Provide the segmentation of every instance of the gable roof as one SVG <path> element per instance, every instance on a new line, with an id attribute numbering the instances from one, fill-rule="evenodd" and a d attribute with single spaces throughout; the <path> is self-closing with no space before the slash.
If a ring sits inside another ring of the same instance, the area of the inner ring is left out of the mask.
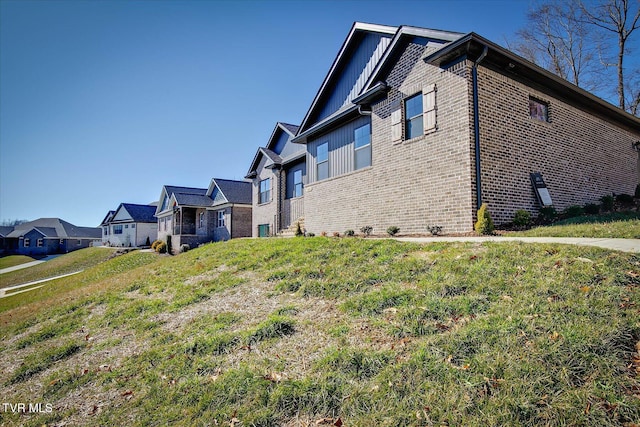
<path id="1" fill-rule="evenodd" d="M 378 83 L 378 79 L 381 74 L 395 65 L 395 61 L 408 42 L 416 37 L 424 38 L 432 43 L 435 50 L 462 37 L 461 33 L 407 26 L 393 27 L 355 22 L 353 26 L 316 96 L 304 119 L 296 136 L 291 142 L 305 144 L 307 137 L 323 131 L 336 122 L 353 118 L 359 115 L 359 104 L 363 95 L 374 88 L 376 94 L 381 93 L 386 89 L 386 85 Z M 390 40 L 384 44 L 379 45 L 386 47 L 382 53 L 373 54 L 358 78 L 358 82 L 354 87 L 342 107 L 327 116 L 314 121 L 322 105 L 322 100 L 330 94 L 333 82 L 340 78 L 342 70 L 353 60 L 351 56 L 364 34 L 372 34 L 379 33 L 386 35 Z"/>
<path id="2" fill-rule="evenodd" d="M 157 206 L 126 203 L 121 203 L 111 218 L 116 218 L 118 212 L 123 209 L 128 213 L 131 218 L 131 221 L 139 223 L 153 223 L 157 222 L 155 215 L 156 207 Z"/>
<path id="3" fill-rule="evenodd" d="M 0 226 L 0 237 L 5 237 L 9 235 L 14 229 L 14 227 L 12 226 Z"/>
<path id="4" fill-rule="evenodd" d="M 257 174 L 257 168 L 263 156 L 268 158 L 271 163 L 265 166 L 270 168 L 282 166 L 284 159 L 279 155 L 281 154 L 274 151 L 278 142 L 279 135 L 283 132 L 287 134 L 290 142 L 292 138 L 294 138 L 299 128 L 299 126 L 294 125 L 281 122 L 277 122 L 266 146 L 258 148 L 250 167 L 245 177 L 249 179 L 254 178 Z"/>
<path id="5" fill-rule="evenodd" d="M 340 71 L 350 60 L 350 52 L 358 42 L 360 37 L 364 34 L 369 33 L 377 33 L 390 37 L 397 32 L 397 27 L 358 22 L 354 22 L 348 35 L 340 49 L 312 102 L 312 103 L 301 124 L 298 132 L 304 131 L 313 124 L 311 120 L 321 106 L 321 102 L 324 96 L 326 96 L 328 89 L 335 80 L 339 78 Z"/>
<path id="6" fill-rule="evenodd" d="M 180 186 L 164 185 L 161 192 L 158 205 L 155 210 L 155 216 L 162 212 L 169 210 L 170 206 L 163 209 L 163 202 L 165 197 L 170 200 L 172 199 L 177 202 L 175 203 L 192 206 L 208 206 L 211 204 L 200 204 L 203 202 L 201 198 L 194 198 L 189 196 L 206 196 L 207 192 L 207 188 L 184 187 Z"/>
<path id="7" fill-rule="evenodd" d="M 228 203 L 237 204 L 245 204 L 252 205 L 252 184 L 246 181 L 226 180 L 228 179 L 212 178 L 208 191 L 208 195 L 211 196 L 215 187 L 217 187 Z"/>
<path id="8" fill-rule="evenodd" d="M 102 221 L 101 220 L 100 226 L 103 226 L 108 224 L 115 214 L 116 211 L 112 210 L 109 210 L 108 212 Z"/>
<path id="9" fill-rule="evenodd" d="M 41 218 L 36 220 L 17 225 L 11 233 L 7 237 L 20 237 L 35 229 L 46 237 L 71 238 L 101 238 L 102 232 L 100 228 L 92 227 L 81 227 L 67 222 L 58 218 Z"/>

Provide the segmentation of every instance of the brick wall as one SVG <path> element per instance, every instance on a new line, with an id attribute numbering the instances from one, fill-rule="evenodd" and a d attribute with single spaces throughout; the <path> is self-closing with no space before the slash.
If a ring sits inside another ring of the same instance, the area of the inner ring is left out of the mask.
<path id="1" fill-rule="evenodd" d="M 232 208 L 231 221 L 231 238 L 248 237 L 252 237 L 252 208 L 250 207 L 235 206 Z M 255 228 L 257 229 L 257 225 Z"/>
<path id="2" fill-rule="evenodd" d="M 307 185 L 305 191 L 305 225 L 309 232 L 357 230 L 364 225 L 374 226 L 374 233 L 385 233 L 387 227 L 394 225 L 400 227 L 402 233 L 426 233 L 429 225 L 441 225 L 444 232 L 469 231 L 472 227 L 472 203 L 470 137 L 471 121 L 469 101 L 469 80 L 463 69 L 461 73 L 447 73 L 422 61 L 425 47 L 415 44 L 408 47 L 388 77 L 386 82 L 392 87 L 387 98 L 373 106 L 372 123 L 372 167 Z M 391 141 L 391 112 L 402 107 L 402 99 L 420 91 L 422 86 L 437 84 L 437 120 L 439 128 L 436 132 L 396 144 Z"/>
<path id="3" fill-rule="evenodd" d="M 483 201 L 487 203 L 496 223 L 512 221 L 515 210 L 526 209 L 535 215 L 538 211 L 537 203 L 529 177 L 530 172 L 541 172 L 546 183 L 555 206 L 558 211 L 575 204 L 580 205 L 597 201 L 604 194 L 619 193 L 633 194 L 638 180 L 638 155 L 632 148 L 632 142 L 640 140 L 640 130 L 635 135 L 546 93 L 535 90 L 513 79 L 481 66 L 478 73 Z M 549 123 L 532 119 L 529 114 L 529 96 L 549 104 Z"/>

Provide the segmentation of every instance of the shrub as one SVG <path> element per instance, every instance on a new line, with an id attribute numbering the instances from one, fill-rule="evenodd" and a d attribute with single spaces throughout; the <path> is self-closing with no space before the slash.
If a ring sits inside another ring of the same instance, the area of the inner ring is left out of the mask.
<path id="1" fill-rule="evenodd" d="M 182 253 L 186 252 L 190 250 L 190 245 L 188 244 L 182 244 L 180 247 L 180 253 Z"/>
<path id="2" fill-rule="evenodd" d="M 400 231 L 399 227 L 395 226 L 389 226 L 386 231 L 390 236 L 394 236 Z"/>
<path id="3" fill-rule="evenodd" d="M 306 236 L 311 237 L 315 237 L 315 233 L 310 232 L 306 234 L 308 235 Z"/>
<path id="4" fill-rule="evenodd" d="M 151 249 L 154 249 L 152 250 L 157 251 L 157 246 L 162 242 L 159 240 L 155 240 L 151 245 Z"/>
<path id="5" fill-rule="evenodd" d="M 150 244 L 150 240 L 149 236 L 147 236 L 145 244 L 145 246 L 149 247 L 151 243 Z"/>
<path id="6" fill-rule="evenodd" d="M 296 225 L 296 229 L 295 234 L 296 237 L 300 237 L 304 236 L 304 232 L 302 230 L 299 221 Z"/>
<path id="7" fill-rule="evenodd" d="M 327 233 L 326 231 L 322 231 L 321 234 L 322 237 L 327 237 Z"/>
<path id="8" fill-rule="evenodd" d="M 601 206 L 602 210 L 606 212 L 611 211 L 613 210 L 614 204 L 614 196 L 612 195 L 606 195 L 600 198 Z"/>
<path id="9" fill-rule="evenodd" d="M 478 219 L 474 227 L 475 231 L 479 234 L 483 235 L 487 235 L 492 234 L 495 228 L 493 221 L 486 205 L 483 203 L 477 213 Z"/>
<path id="10" fill-rule="evenodd" d="M 638 184 L 635 189 L 634 197 L 637 199 L 640 199 L 640 184 Z"/>
<path id="11" fill-rule="evenodd" d="M 340 237 L 340 233 L 338 232 L 333 232 L 333 237 Z"/>
<path id="12" fill-rule="evenodd" d="M 632 206 L 634 205 L 634 201 L 633 196 L 626 194 L 619 194 L 615 196 L 615 202 L 621 207 L 627 208 Z"/>
<path id="13" fill-rule="evenodd" d="M 355 231 L 351 229 L 349 229 L 344 232 L 344 236 L 351 237 L 355 236 Z"/>
<path id="14" fill-rule="evenodd" d="M 435 236 L 440 234 L 442 230 L 443 227 L 438 225 L 433 225 L 435 226 L 428 226 L 427 228 L 430 233 Z"/>
<path id="15" fill-rule="evenodd" d="M 526 210 L 522 209 L 518 209 L 514 214 L 513 224 L 517 227 L 523 228 L 528 227 L 531 221 L 531 217 L 530 213 Z"/>
<path id="16" fill-rule="evenodd" d="M 600 206 L 598 204 L 590 203 L 589 203 L 584 206 L 584 212 L 589 215 L 594 215 L 598 214 L 600 210 Z"/>
<path id="17" fill-rule="evenodd" d="M 569 218 L 578 217 L 584 215 L 584 209 L 580 206 L 576 205 L 572 205 L 564 209 L 562 213 L 564 217 Z"/>
<path id="18" fill-rule="evenodd" d="M 155 246 L 154 250 L 159 253 L 166 253 L 167 251 L 167 247 L 166 243 L 162 241 L 158 241 L 156 245 Z"/>
<path id="19" fill-rule="evenodd" d="M 371 226 L 364 226 L 360 228 L 360 230 L 363 234 L 366 237 L 370 236 L 373 230 L 373 227 Z"/>
<path id="20" fill-rule="evenodd" d="M 552 206 L 546 206 L 539 209 L 538 221 L 544 224 L 552 223 L 557 217 L 557 213 L 554 207 Z"/>

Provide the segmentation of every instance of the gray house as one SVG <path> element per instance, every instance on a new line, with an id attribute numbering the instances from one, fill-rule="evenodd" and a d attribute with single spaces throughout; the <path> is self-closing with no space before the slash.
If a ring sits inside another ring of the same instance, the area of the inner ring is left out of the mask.
<path id="1" fill-rule="evenodd" d="M 53 254 L 65 253 L 88 247 L 101 241 L 101 229 L 93 227 L 79 227 L 58 218 L 41 218 L 36 220 L 17 225 L 9 232 L 3 226 L 5 253 L 18 254 L 33 256 L 42 256 Z"/>
<path id="2" fill-rule="evenodd" d="M 184 244 L 194 247 L 207 242 L 228 240 L 232 238 L 250 237 L 252 227 L 251 182 L 213 178 L 208 188 L 200 188 L 171 186 L 167 185 L 163 186 L 156 211 L 158 240 L 167 241 L 168 236 L 171 236 L 171 244 L 174 251 Z"/>
<path id="3" fill-rule="evenodd" d="M 266 146 L 258 149 L 246 177 L 252 180 L 253 220 L 253 229 L 252 236 L 257 237 L 263 237 L 276 234 L 299 223 L 304 227 L 304 185 L 306 178 L 306 150 L 304 145 L 291 143 L 292 139 L 298 130 L 298 126 L 278 122 Z"/>
<path id="4" fill-rule="evenodd" d="M 486 203 L 497 224 L 510 221 L 518 208 L 537 214 L 542 202 L 532 183 L 532 174 L 543 177 L 549 195 L 543 203 L 552 203 L 557 210 L 593 202 L 607 194 L 632 194 L 638 182 L 638 154 L 633 147 L 640 139 L 640 120 L 473 32 L 466 34 L 404 26 L 400 27 L 354 23 L 292 142 L 306 146 L 306 178 L 304 182 L 304 218 L 307 231 L 321 233 L 371 226 L 380 234 L 390 226 L 397 226 L 405 233 L 424 233 L 435 224 L 447 232 L 471 232 L 479 205 Z"/>

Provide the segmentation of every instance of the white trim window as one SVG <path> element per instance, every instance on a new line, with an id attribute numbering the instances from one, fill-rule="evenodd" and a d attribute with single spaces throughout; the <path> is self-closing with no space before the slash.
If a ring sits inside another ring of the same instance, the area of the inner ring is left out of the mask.
<path id="1" fill-rule="evenodd" d="M 205 214 L 204 212 L 200 212 L 199 217 L 199 228 L 204 228 L 204 222 Z"/>
<path id="2" fill-rule="evenodd" d="M 218 228 L 225 227 L 225 212 L 224 210 L 220 210 L 218 211 L 217 212 L 217 226 Z"/>
<path id="3" fill-rule="evenodd" d="M 371 124 L 366 124 L 360 127 L 359 127 L 354 130 L 354 154 L 355 170 L 370 166 L 372 162 L 371 155 Z"/>
<path id="4" fill-rule="evenodd" d="M 301 197 L 303 194 L 303 181 L 302 170 L 298 169 L 293 172 L 293 197 Z"/>
<path id="5" fill-rule="evenodd" d="M 266 178 L 268 179 L 262 180 L 259 183 L 259 204 L 263 204 L 271 201 L 271 178 Z"/>
<path id="6" fill-rule="evenodd" d="M 113 225 L 113 234 L 123 234 L 123 228 L 122 224 L 117 224 L 119 225 Z"/>
<path id="7" fill-rule="evenodd" d="M 30 245 L 30 238 L 24 238 L 24 239 L 23 243 L 24 247 L 29 247 Z"/>
<path id="8" fill-rule="evenodd" d="M 325 142 L 317 146 L 316 151 L 317 177 L 317 181 L 323 180 L 329 178 L 329 142 Z"/>
<path id="9" fill-rule="evenodd" d="M 41 238 L 37 239 L 37 247 L 43 247 L 43 240 L 44 239 Z"/>

